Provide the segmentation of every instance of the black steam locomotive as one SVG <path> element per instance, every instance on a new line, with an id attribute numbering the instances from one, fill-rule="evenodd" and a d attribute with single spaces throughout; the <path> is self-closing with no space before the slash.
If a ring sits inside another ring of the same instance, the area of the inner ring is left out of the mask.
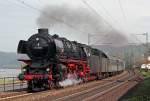
<path id="1" fill-rule="evenodd" d="M 109 58 L 105 53 L 97 49 L 91 48 L 90 46 L 76 42 L 77 41 L 70 41 L 65 38 L 64 38 L 57 35 L 50 36 L 52 35 L 48 34 L 48 29 L 38 29 L 38 33 L 31 36 L 27 41 L 21 40 L 20 41 L 18 47 L 18 59 L 19 61 L 23 61 L 27 65 L 22 68 L 22 72 L 18 76 L 20 80 L 26 80 L 28 83 L 28 90 L 32 91 L 35 88 L 51 88 L 55 86 L 64 86 L 65 82 L 65 80 L 72 80 L 72 84 L 76 82 L 73 81 L 80 81 L 76 83 L 83 82 L 84 82 L 96 79 L 101 79 L 112 75 L 118 73 L 122 72 L 125 68 L 124 67 L 124 63 L 122 60 Z"/>

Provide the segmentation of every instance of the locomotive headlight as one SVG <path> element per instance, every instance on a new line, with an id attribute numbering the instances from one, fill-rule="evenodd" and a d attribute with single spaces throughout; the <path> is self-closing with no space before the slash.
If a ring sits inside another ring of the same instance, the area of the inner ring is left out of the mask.
<path id="1" fill-rule="evenodd" d="M 26 69 L 22 69 L 23 72 L 26 72 Z"/>
<path id="2" fill-rule="evenodd" d="M 51 70 L 48 68 L 45 70 L 48 72 Z"/>

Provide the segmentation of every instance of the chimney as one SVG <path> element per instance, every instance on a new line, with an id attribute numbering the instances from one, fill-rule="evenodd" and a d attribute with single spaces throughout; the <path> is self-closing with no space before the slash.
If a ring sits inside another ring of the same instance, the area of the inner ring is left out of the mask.
<path id="1" fill-rule="evenodd" d="M 40 28 L 39 30 L 38 28 L 38 33 L 41 34 L 48 34 L 49 33 L 47 28 Z"/>

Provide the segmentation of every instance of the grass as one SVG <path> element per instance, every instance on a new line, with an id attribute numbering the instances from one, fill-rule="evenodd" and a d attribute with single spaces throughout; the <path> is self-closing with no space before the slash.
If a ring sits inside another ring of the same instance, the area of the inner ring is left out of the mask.
<path id="1" fill-rule="evenodd" d="M 150 78 L 150 70 L 148 71 L 141 69 L 140 72 L 144 77 L 145 78 Z"/>
<path id="2" fill-rule="evenodd" d="M 140 70 L 140 72 L 144 77 L 145 79 L 133 88 L 125 95 L 119 100 L 121 101 L 150 101 L 150 71 L 147 71 L 147 72 L 144 70 Z"/>

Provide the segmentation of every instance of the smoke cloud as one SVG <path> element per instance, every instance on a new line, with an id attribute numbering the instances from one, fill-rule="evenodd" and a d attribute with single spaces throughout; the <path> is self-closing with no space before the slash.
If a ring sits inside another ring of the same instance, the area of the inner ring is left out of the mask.
<path id="1" fill-rule="evenodd" d="M 67 79 L 63 80 L 64 81 L 59 82 L 60 86 L 64 87 L 78 84 L 84 81 L 80 80 L 82 79 L 77 79 L 77 75 L 75 73 L 73 74 L 69 73 L 67 76 Z"/>
<path id="2" fill-rule="evenodd" d="M 114 44 L 120 44 L 125 43 L 127 42 L 127 38 L 122 34 L 116 31 L 111 29 L 105 22 L 104 24 L 104 20 L 95 14 L 88 8 L 84 8 L 82 4 L 82 6 L 75 7 L 71 7 L 73 6 L 67 4 L 64 4 L 60 5 L 48 5 L 44 7 L 42 11 L 37 20 L 37 23 L 39 27 L 46 27 L 48 28 L 52 26 L 57 25 L 62 26 L 61 29 L 64 25 L 64 23 L 70 25 L 74 27 L 74 30 L 81 32 L 82 32 L 81 37 L 87 36 L 88 33 L 97 34 L 107 34 L 107 36 L 105 37 L 98 37 L 97 41 L 100 40 L 103 42 L 110 42 Z M 71 31 L 70 30 L 69 26 L 68 28 L 64 27 L 66 29 L 69 31 Z M 82 40 L 84 40 L 83 38 Z"/>
<path id="3" fill-rule="evenodd" d="M 78 79 L 66 79 L 63 81 L 59 82 L 60 86 L 63 87 L 74 85 L 81 83 L 83 81 L 81 79 L 77 80 Z"/>
<path id="4" fill-rule="evenodd" d="M 39 27 L 50 27 L 51 25 L 62 24 L 61 22 L 65 22 L 67 24 L 72 26 L 77 30 L 85 32 L 93 33 L 96 32 L 100 32 L 104 30 L 105 29 L 104 24 L 105 23 L 93 14 L 90 12 L 91 11 L 82 7 L 77 8 L 73 8 L 70 6 L 66 4 L 63 5 L 59 6 L 54 5 L 46 6 L 43 10 L 43 12 L 42 12 L 37 20 L 37 25 L 38 23 Z"/>

